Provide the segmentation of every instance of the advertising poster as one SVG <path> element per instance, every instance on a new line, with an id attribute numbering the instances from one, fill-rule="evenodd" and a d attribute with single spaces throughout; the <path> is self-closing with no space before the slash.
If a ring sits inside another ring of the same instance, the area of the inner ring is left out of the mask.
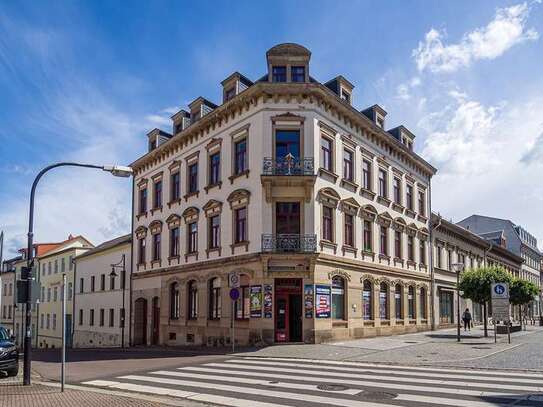
<path id="1" fill-rule="evenodd" d="M 272 285 L 264 285 L 264 318 L 272 318 L 273 314 L 273 292 Z"/>
<path id="2" fill-rule="evenodd" d="M 305 318 L 313 318 L 314 302 L 314 292 L 313 285 L 307 284 L 304 287 L 304 300 Z"/>
<path id="3" fill-rule="evenodd" d="M 250 286 L 250 314 L 251 318 L 262 318 L 262 286 L 258 285 L 259 286 Z"/>
<path id="4" fill-rule="evenodd" d="M 315 285 L 315 307 L 316 311 L 315 313 L 316 318 L 330 318 L 331 314 L 331 291 L 330 286 L 322 285 Z"/>

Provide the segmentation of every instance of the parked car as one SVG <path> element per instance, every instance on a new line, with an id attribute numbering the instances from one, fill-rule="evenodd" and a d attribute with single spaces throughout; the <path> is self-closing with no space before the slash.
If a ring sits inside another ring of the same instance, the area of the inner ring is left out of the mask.
<path id="1" fill-rule="evenodd" d="M 8 376 L 15 376 L 18 374 L 19 366 L 18 360 L 19 358 L 19 352 L 17 347 L 14 342 L 14 337 L 9 334 L 8 330 L 0 326 L 0 371 L 5 371 Z"/>

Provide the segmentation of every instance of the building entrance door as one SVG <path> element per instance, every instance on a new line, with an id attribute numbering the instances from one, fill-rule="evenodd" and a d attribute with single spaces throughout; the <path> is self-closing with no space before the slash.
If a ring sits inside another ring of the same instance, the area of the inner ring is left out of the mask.
<path id="1" fill-rule="evenodd" d="M 302 322 L 302 279 L 287 279 L 279 278 L 275 280 L 275 342 L 299 342 L 303 340 Z"/>
<path id="2" fill-rule="evenodd" d="M 454 296 L 453 292 L 449 291 L 439 290 L 439 296 L 440 324 L 450 324 L 454 323 Z"/>
<path id="3" fill-rule="evenodd" d="M 143 298 L 139 298 L 135 301 L 134 312 L 134 345 L 147 345 L 147 300 Z"/>

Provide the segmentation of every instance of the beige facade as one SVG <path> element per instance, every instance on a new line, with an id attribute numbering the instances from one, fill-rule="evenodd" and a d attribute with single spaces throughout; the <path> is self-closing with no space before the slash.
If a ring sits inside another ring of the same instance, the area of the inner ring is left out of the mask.
<path id="1" fill-rule="evenodd" d="M 63 275 L 66 275 L 66 338 L 68 346 L 71 346 L 72 317 L 74 286 L 74 264 L 73 259 L 94 246 L 82 236 L 74 237 L 70 236 L 66 241 L 61 243 L 57 248 L 48 252 L 38 258 L 39 270 L 39 278 L 41 289 L 39 306 L 36 313 L 38 332 L 37 343 L 39 348 L 59 348 L 62 344 L 62 321 Z"/>
<path id="2" fill-rule="evenodd" d="M 9 261 L 5 261 L 2 266 L 2 271 L 0 275 L 0 287 L 1 291 L 0 304 L 1 309 L 0 316 L 0 325 L 7 329 L 15 335 L 15 318 L 16 320 L 14 304 L 15 306 L 15 286 L 16 282 L 15 263 L 20 258 L 15 258 Z"/>
<path id="3" fill-rule="evenodd" d="M 132 164 L 135 171 L 132 342 L 136 344 L 227 344 L 231 339 L 232 302 L 229 298 L 228 273 L 237 271 L 242 277 L 241 299 L 236 304 L 236 341 L 241 343 L 314 342 L 429 329 L 429 248 L 430 178 L 436 170 L 413 152 L 413 135 L 403 126 L 385 131 L 385 110 L 375 105 L 359 113 L 352 105 L 352 85 L 341 76 L 323 85 L 309 78 L 309 50 L 294 44 L 282 44 L 267 51 L 268 76 L 254 84 L 238 72 L 223 82 L 225 101 L 219 107 L 200 97 L 190 104 L 191 112 L 181 111 L 174 116 L 174 136 L 158 129 L 149 133 L 150 152 Z"/>
<path id="4" fill-rule="evenodd" d="M 124 322 L 124 315 L 129 313 L 130 296 L 129 287 L 131 268 L 130 258 L 131 240 L 131 235 L 126 235 L 103 243 L 75 258 L 75 289 L 73 307 L 74 322 L 73 341 L 73 347 L 77 348 L 94 347 L 108 347 L 129 346 L 129 328 Z M 112 276 L 112 269 L 116 271 Z"/>

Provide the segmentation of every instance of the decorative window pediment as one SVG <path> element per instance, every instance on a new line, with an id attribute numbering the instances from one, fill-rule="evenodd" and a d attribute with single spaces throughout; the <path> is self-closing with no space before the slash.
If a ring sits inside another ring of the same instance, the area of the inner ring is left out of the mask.
<path id="1" fill-rule="evenodd" d="M 228 196 L 227 200 L 230 204 L 230 207 L 233 209 L 238 207 L 245 206 L 249 204 L 251 194 L 249 190 L 243 189 L 238 189 L 234 191 Z"/>
<path id="2" fill-rule="evenodd" d="M 360 283 L 364 283 L 366 280 L 370 282 L 371 283 L 375 282 L 375 277 L 372 275 L 369 274 L 365 274 L 360 277 Z"/>
<path id="3" fill-rule="evenodd" d="M 181 223 L 181 218 L 179 215 L 175 214 L 171 214 L 166 220 L 169 230 L 170 229 L 177 227 L 179 227 Z"/>
<path id="4" fill-rule="evenodd" d="M 175 172 L 175 171 L 180 169 L 181 163 L 181 161 L 179 160 L 174 160 L 168 167 L 171 172 Z"/>
<path id="5" fill-rule="evenodd" d="M 400 217 L 396 217 L 398 218 L 395 218 L 392 224 L 392 228 L 395 230 L 402 232 L 404 231 L 407 226 L 407 225 L 406 221 L 402 218 Z"/>
<path id="6" fill-rule="evenodd" d="M 360 205 L 354 198 L 348 198 L 341 201 L 341 210 L 345 212 L 353 215 L 357 215 L 358 211 L 359 211 Z"/>
<path id="7" fill-rule="evenodd" d="M 376 219 L 377 215 L 377 210 L 371 205 L 365 205 L 360 212 L 362 217 L 366 220 L 374 221 Z"/>
<path id="8" fill-rule="evenodd" d="M 148 178 L 143 178 L 139 180 L 137 184 L 138 188 L 141 189 L 146 187 L 148 183 Z"/>
<path id="9" fill-rule="evenodd" d="M 194 221 L 198 219 L 199 213 L 199 209 L 193 206 L 186 208 L 182 215 L 185 221 L 185 223 L 189 223 Z"/>
<path id="10" fill-rule="evenodd" d="M 161 232 L 163 224 L 162 221 L 158 220 L 154 220 L 154 221 L 150 223 L 149 228 L 151 234 L 156 234 Z"/>
<path id="11" fill-rule="evenodd" d="M 221 147 L 222 142 L 222 138 L 217 138 L 213 137 L 208 143 L 205 148 L 209 151 L 210 150 L 216 151 L 214 150 Z"/>
<path id="12" fill-rule="evenodd" d="M 320 190 L 318 194 L 320 202 L 326 204 L 336 207 L 341 199 L 338 193 L 334 190 L 330 188 L 324 188 Z"/>
<path id="13" fill-rule="evenodd" d="M 379 214 L 377 217 L 377 223 L 382 226 L 389 227 L 391 226 L 393 219 L 391 215 L 387 212 L 386 212 Z"/>
<path id="14" fill-rule="evenodd" d="M 412 223 L 408 226 L 407 230 L 407 234 L 410 236 L 414 236 L 413 237 L 417 235 L 418 230 L 417 226 L 413 223 Z"/>
<path id="15" fill-rule="evenodd" d="M 347 272 L 343 270 L 337 269 L 333 271 L 328 273 L 328 277 L 331 281 L 334 277 L 338 276 L 349 282 L 351 281 L 351 275 Z"/>
<path id="16" fill-rule="evenodd" d="M 429 234 L 428 229 L 427 229 L 423 227 L 418 231 L 418 235 L 419 239 L 424 240 L 422 241 L 427 241 L 429 238 Z"/>
<path id="17" fill-rule="evenodd" d="M 222 202 L 212 199 L 211 199 L 202 208 L 204 212 L 206 217 L 209 217 L 222 212 Z"/>
<path id="18" fill-rule="evenodd" d="M 148 229 L 144 226 L 140 226 L 135 230 L 135 234 L 137 238 L 138 239 L 142 239 L 146 237 Z"/>

